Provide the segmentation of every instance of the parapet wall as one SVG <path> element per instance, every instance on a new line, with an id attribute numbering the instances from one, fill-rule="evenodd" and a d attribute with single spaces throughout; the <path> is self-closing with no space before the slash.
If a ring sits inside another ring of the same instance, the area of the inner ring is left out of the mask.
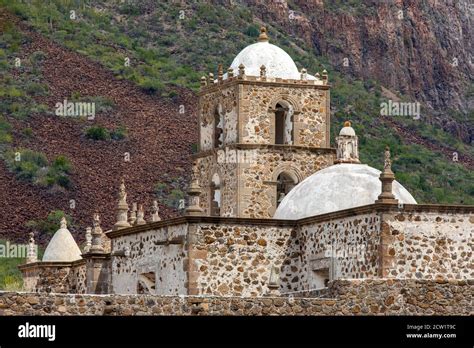
<path id="1" fill-rule="evenodd" d="M 37 262 L 19 266 L 19 269 L 23 272 L 24 290 L 29 291 L 52 293 L 86 293 L 86 265 L 84 259 L 72 262 Z"/>
<path id="2" fill-rule="evenodd" d="M 270 297 L 245 298 L 241 297 L 128 295 L 93 295 L 0 292 L 0 315 L 466 315 L 474 315 L 471 303 L 473 296 L 474 280 L 452 281 L 436 281 L 380 279 L 378 280 L 340 280 L 329 283 L 329 298 L 304 298 Z"/>
<path id="3" fill-rule="evenodd" d="M 381 234 L 384 262 L 381 276 L 395 278 L 440 279 L 474 279 L 474 251 L 474 217 L 471 211 L 457 211 L 453 208 L 449 209 L 438 207 L 432 209 L 428 206 L 420 207 L 413 205 L 397 212 L 393 211 L 383 213 Z"/>

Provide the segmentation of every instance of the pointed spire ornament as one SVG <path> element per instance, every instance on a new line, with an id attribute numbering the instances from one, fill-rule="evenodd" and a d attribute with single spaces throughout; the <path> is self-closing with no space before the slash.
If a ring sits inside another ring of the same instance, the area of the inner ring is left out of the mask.
<path id="1" fill-rule="evenodd" d="M 395 177 L 394 173 L 392 172 L 391 165 L 392 164 L 390 150 L 388 146 L 386 146 L 384 154 L 384 168 L 379 177 L 382 184 L 382 191 L 378 198 L 375 202 L 378 203 L 382 203 L 397 204 L 398 202 L 394 195 L 392 190 Z"/>
<path id="2" fill-rule="evenodd" d="M 304 68 L 302 68 L 300 74 L 300 79 L 303 80 L 307 80 L 307 70 Z"/>
<path id="3" fill-rule="evenodd" d="M 126 187 L 125 186 L 124 180 L 122 177 L 119 192 L 119 199 L 118 204 L 116 210 L 116 216 L 117 220 L 113 227 L 113 230 L 117 230 L 125 228 L 130 227 L 130 225 L 127 221 L 127 214 L 129 209 L 128 206 L 126 199 L 127 199 Z"/>
<path id="4" fill-rule="evenodd" d="M 84 248 L 84 252 L 86 253 L 90 251 L 92 244 L 92 228 L 87 226 L 85 236 L 86 242 Z"/>
<path id="5" fill-rule="evenodd" d="M 91 236 L 92 234 L 92 241 L 90 251 L 93 252 L 104 252 L 103 244 L 102 242 L 103 232 L 101 227 L 100 226 L 100 217 L 98 213 L 94 213 L 93 218 L 93 226 Z"/>
<path id="6" fill-rule="evenodd" d="M 199 173 L 196 161 L 193 165 L 193 170 L 191 183 L 188 189 L 188 193 L 189 199 L 188 206 L 184 212 L 188 215 L 202 215 L 203 210 L 200 206 L 200 200 L 201 188 L 199 184 L 199 178 L 198 180 Z"/>
<path id="7" fill-rule="evenodd" d="M 67 229 L 67 221 L 65 217 L 63 216 L 60 221 L 60 229 Z"/>
<path id="8" fill-rule="evenodd" d="M 324 84 L 327 84 L 328 82 L 328 73 L 326 69 L 324 69 L 322 73 L 322 79 Z"/>
<path id="9" fill-rule="evenodd" d="M 29 236 L 29 242 L 27 252 L 27 256 L 26 263 L 33 263 L 38 261 L 37 256 L 37 247 L 35 243 L 34 237 L 34 233 L 30 231 Z"/>
<path id="10" fill-rule="evenodd" d="M 234 71 L 230 66 L 227 71 L 227 76 L 228 78 L 232 78 L 234 75 Z"/>
<path id="11" fill-rule="evenodd" d="M 142 203 L 141 205 L 140 203 L 137 215 L 136 223 L 134 224 L 138 225 L 142 225 L 147 223 L 146 222 L 144 219 L 144 211 Z"/>
<path id="12" fill-rule="evenodd" d="M 158 203 L 155 199 L 153 202 L 152 211 L 152 222 L 161 221 L 161 219 L 159 215 L 159 208 Z"/>
<path id="13" fill-rule="evenodd" d="M 201 88 L 205 87 L 207 84 L 207 80 L 205 76 L 202 76 L 200 82 Z"/>
<path id="14" fill-rule="evenodd" d="M 238 68 L 239 70 L 239 78 L 242 79 L 245 77 L 245 66 L 242 64 L 240 64 Z"/>
<path id="15" fill-rule="evenodd" d="M 134 226 L 137 218 L 137 203 L 134 202 L 132 205 L 132 209 L 130 213 L 129 222 L 130 225 Z"/>
<path id="16" fill-rule="evenodd" d="M 223 80 L 223 66 L 224 65 L 220 64 L 218 66 L 218 80 L 219 82 Z"/>

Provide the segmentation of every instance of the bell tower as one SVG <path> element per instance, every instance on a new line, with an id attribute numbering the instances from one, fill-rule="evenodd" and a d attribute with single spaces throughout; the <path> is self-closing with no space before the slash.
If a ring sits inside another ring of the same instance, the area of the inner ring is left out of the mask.
<path id="1" fill-rule="evenodd" d="M 266 31 L 263 27 L 258 42 L 247 46 L 238 54 L 225 74 L 219 65 L 216 79 L 212 73 L 201 78 L 201 89 L 199 95 L 199 151 L 194 156 L 201 189 L 200 203 L 205 215 L 259 218 L 271 218 L 282 198 L 296 185 L 308 176 L 321 169 L 333 164 L 336 150 L 330 148 L 329 130 L 330 124 L 330 97 L 327 71 L 311 76 L 305 69 L 298 70 L 292 59 L 285 51 L 269 43 Z"/>

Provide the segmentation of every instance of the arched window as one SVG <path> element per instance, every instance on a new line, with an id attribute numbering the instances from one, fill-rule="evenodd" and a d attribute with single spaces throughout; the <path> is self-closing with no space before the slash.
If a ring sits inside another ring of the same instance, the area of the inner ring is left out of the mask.
<path id="1" fill-rule="evenodd" d="M 296 177 L 287 173 L 283 172 L 278 175 L 277 182 L 277 202 L 276 206 L 278 207 L 278 206 L 286 195 L 295 187 L 297 183 L 298 183 Z"/>
<path id="2" fill-rule="evenodd" d="M 218 148 L 222 146 L 223 144 L 223 137 L 224 119 L 222 111 L 219 109 L 221 109 L 220 105 L 216 108 L 214 116 L 214 148 Z"/>
<path id="3" fill-rule="evenodd" d="M 291 105 L 284 102 L 276 103 L 275 112 L 275 144 L 282 144 L 293 145 L 293 109 Z"/>
<path id="4" fill-rule="evenodd" d="M 215 173 L 212 178 L 210 188 L 211 188 L 210 197 L 211 202 L 210 205 L 210 215 L 213 216 L 220 216 L 221 198 L 221 183 L 219 175 Z"/>

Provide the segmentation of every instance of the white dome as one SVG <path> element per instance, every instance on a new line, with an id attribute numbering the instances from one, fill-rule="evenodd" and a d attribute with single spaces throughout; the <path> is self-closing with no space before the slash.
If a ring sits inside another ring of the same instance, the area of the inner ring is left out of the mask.
<path id="1" fill-rule="evenodd" d="M 61 220 L 61 228 L 56 232 L 51 240 L 48 245 L 44 253 L 42 261 L 53 261 L 68 262 L 75 261 L 81 259 L 81 252 L 73 237 L 70 232 L 67 228 L 65 221 Z"/>
<path id="2" fill-rule="evenodd" d="M 289 219 L 293 220 L 361 206 L 373 204 L 381 192 L 381 183 L 379 179 L 380 171 L 365 164 L 337 164 L 319 171 L 308 177 L 291 190 L 282 201 L 274 214 L 273 218 L 278 219 Z M 410 204 L 417 204 L 415 200 L 409 192 L 400 184 L 396 180 L 393 183 L 393 192 L 395 196 L 401 203 Z"/>
<path id="3" fill-rule="evenodd" d="M 339 134 L 339 135 L 344 136 L 355 136 L 355 130 L 350 126 L 346 126 L 342 128 Z"/>
<path id="4" fill-rule="evenodd" d="M 292 58 L 282 49 L 266 41 L 265 41 L 252 44 L 243 49 L 235 58 L 231 65 L 234 75 L 237 76 L 239 72 L 239 67 L 242 63 L 245 68 L 245 75 L 250 76 L 260 76 L 260 68 L 263 64 L 266 68 L 266 77 L 271 78 L 294 79 L 299 80 L 301 76 Z M 306 74 L 308 80 L 315 80 L 316 78 L 310 74 Z M 223 78 L 227 78 L 227 74 L 225 74 Z"/>

